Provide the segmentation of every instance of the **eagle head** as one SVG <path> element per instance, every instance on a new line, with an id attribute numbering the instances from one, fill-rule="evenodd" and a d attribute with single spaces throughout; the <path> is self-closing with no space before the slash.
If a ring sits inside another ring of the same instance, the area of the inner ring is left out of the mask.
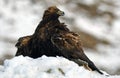
<path id="1" fill-rule="evenodd" d="M 64 14 L 64 12 L 59 9 L 55 6 L 52 6 L 48 7 L 47 11 L 46 9 L 43 16 L 43 20 L 45 18 L 49 18 L 56 19 L 60 16 L 63 16 Z"/>

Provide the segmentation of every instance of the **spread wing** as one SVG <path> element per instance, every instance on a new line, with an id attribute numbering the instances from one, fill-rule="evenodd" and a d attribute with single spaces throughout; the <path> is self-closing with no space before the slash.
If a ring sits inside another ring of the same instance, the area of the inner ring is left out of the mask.
<path id="1" fill-rule="evenodd" d="M 18 41 L 15 46 L 19 48 L 26 45 L 31 38 L 31 36 L 26 36 L 19 38 Z"/>
<path id="2" fill-rule="evenodd" d="M 21 55 L 25 55 L 23 56 L 27 55 L 27 47 L 28 43 L 32 36 L 26 36 L 19 38 L 18 41 L 15 46 L 17 47 L 17 51 L 16 56 Z"/>
<path id="3" fill-rule="evenodd" d="M 62 54 L 66 57 L 70 58 L 79 59 L 86 61 L 88 61 L 88 59 L 86 55 L 84 53 L 81 45 L 80 36 L 77 34 L 72 32 L 68 32 L 66 33 L 54 34 L 56 35 L 52 36 L 51 40 L 54 46 L 55 45 L 60 51 L 61 49 Z"/>
<path id="4" fill-rule="evenodd" d="M 81 44 L 80 37 L 79 35 L 72 32 L 63 32 L 65 33 L 54 34 L 56 35 L 52 36 L 51 40 L 54 46 L 55 45 L 60 51 L 61 49 L 61 52 L 64 56 L 65 57 L 69 59 L 74 61 L 75 62 L 79 65 L 81 65 L 81 60 L 80 62 L 81 59 L 84 63 L 82 63 L 82 64 L 86 64 L 87 69 L 90 70 L 95 70 L 99 72 L 101 74 L 103 74 L 94 64 L 85 54 L 83 51 Z M 90 67 L 87 67 L 87 63 L 88 65 Z"/>

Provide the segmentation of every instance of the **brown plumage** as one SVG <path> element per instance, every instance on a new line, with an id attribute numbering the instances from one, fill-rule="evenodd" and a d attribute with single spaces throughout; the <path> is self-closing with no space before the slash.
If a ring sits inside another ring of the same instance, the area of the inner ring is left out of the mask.
<path id="1" fill-rule="evenodd" d="M 29 50 L 27 44 L 28 46 L 28 43 L 32 36 L 26 36 L 19 38 L 18 41 L 15 46 L 16 46 L 18 50 L 17 51 L 16 56 L 20 55 L 27 56 L 30 54 Z"/>
<path id="2" fill-rule="evenodd" d="M 62 56 L 77 63 L 79 65 L 84 65 L 87 69 L 95 71 L 93 70 L 95 70 L 101 74 L 104 74 L 100 71 L 99 71 L 92 61 L 87 57 L 83 51 L 81 44 L 80 37 L 79 35 L 75 33 L 70 31 L 66 26 L 64 23 L 60 23 L 59 19 L 58 21 L 59 16 L 65 15 L 64 14 L 64 12 L 60 11 L 57 7 L 53 6 L 51 7 L 49 7 L 44 13 L 42 20 L 37 27 L 33 35 L 23 37 L 19 39 L 17 44 L 16 45 L 17 49 L 18 48 L 16 55 L 16 56 L 20 55 L 29 56 L 33 58 L 37 58 L 43 55 L 52 56 Z"/>

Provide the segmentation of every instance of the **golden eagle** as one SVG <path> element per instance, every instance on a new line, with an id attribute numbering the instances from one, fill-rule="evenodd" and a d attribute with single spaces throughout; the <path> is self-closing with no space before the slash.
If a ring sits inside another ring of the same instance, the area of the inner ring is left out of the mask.
<path id="1" fill-rule="evenodd" d="M 75 33 L 70 31 L 66 26 L 64 23 L 60 23 L 59 19 L 59 16 L 63 16 L 64 14 L 64 12 L 59 9 L 55 6 L 51 6 L 53 7 L 50 7 L 46 10 L 45 11 L 42 20 L 38 25 L 35 31 L 32 35 L 23 37 L 20 38 L 17 43 L 16 46 L 18 49 L 16 55 L 16 56 L 20 55 L 27 56 L 34 58 L 37 58 L 43 56 L 41 55 L 52 56 L 62 56 L 77 63 L 80 66 L 83 61 L 83 64 L 88 70 L 89 68 L 94 71 L 95 70 L 101 74 L 103 74 L 94 64 L 85 54 L 82 48 L 81 44 L 80 37 L 79 35 Z"/>

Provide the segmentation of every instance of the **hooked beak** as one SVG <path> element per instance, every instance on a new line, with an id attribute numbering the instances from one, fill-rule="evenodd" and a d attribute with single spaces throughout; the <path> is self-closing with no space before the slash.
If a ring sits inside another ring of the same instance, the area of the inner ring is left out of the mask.
<path id="1" fill-rule="evenodd" d="M 61 16 L 64 16 L 66 14 L 62 11 L 58 11 L 57 14 Z"/>

